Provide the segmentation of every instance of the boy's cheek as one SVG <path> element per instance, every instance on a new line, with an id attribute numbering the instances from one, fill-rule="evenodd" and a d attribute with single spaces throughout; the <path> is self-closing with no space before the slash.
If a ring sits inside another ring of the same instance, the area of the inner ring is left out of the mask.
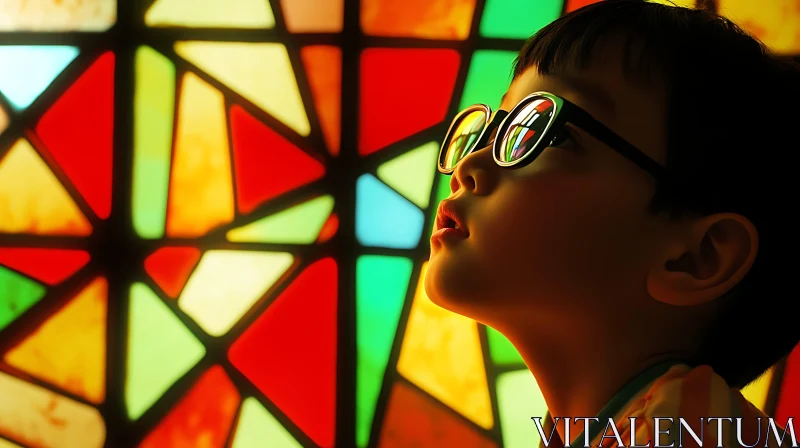
<path id="1" fill-rule="evenodd" d="M 634 221 L 640 219 L 638 207 L 614 197 L 614 191 L 603 191 L 602 187 L 567 179 L 556 182 L 542 183 L 535 188 L 505 192 L 499 190 L 474 210 L 475 225 L 470 228 L 469 243 L 480 257 L 487 262 L 495 263 L 505 260 L 505 268 L 529 276 L 533 270 L 546 276 L 567 281 L 576 276 L 590 276 L 606 269 L 613 270 L 613 264 L 626 258 L 627 248 L 634 246 L 638 238 Z"/>

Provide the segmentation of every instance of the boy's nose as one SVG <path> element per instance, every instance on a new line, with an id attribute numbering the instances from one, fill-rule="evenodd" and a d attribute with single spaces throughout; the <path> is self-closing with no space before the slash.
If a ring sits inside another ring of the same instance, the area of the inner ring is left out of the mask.
<path id="1" fill-rule="evenodd" d="M 461 189 L 465 189 L 474 195 L 487 195 L 491 190 L 496 180 L 498 166 L 494 162 L 491 152 L 492 150 L 491 145 L 474 151 L 459 161 L 451 177 L 450 183 L 451 193 L 455 194 Z"/>

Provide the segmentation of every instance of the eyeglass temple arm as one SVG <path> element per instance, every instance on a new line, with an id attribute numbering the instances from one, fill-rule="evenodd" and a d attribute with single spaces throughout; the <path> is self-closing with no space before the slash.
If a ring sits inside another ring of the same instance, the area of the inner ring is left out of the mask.
<path id="1" fill-rule="evenodd" d="M 665 180 L 666 174 L 666 170 L 664 167 L 601 123 L 586 112 L 577 107 L 570 107 L 568 117 L 566 121 L 571 122 L 583 129 L 616 151 L 636 164 L 659 180 Z"/>

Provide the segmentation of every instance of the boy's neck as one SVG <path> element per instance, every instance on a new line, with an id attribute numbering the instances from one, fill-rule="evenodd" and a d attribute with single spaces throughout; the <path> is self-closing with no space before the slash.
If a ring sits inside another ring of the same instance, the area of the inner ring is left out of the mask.
<path id="1" fill-rule="evenodd" d="M 595 417 L 622 388 L 648 368 L 665 361 L 682 359 L 681 353 L 667 350 L 656 354 L 642 354 L 636 350 L 637 345 L 631 341 L 614 344 L 606 338 L 597 337 L 579 344 L 570 344 L 562 338 L 558 342 L 544 341 L 540 335 L 512 335 L 511 339 L 536 379 L 552 417 L 563 417 L 556 426 L 556 431 L 564 442 L 565 429 L 563 418 Z M 584 431 L 584 421 L 573 422 L 569 437 L 574 440 Z M 614 331 L 610 329 L 601 331 Z"/>

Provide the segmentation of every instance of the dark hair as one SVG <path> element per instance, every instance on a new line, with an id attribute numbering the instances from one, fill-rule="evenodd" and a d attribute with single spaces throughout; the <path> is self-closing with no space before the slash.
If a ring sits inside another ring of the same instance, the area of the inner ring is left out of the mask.
<path id="1" fill-rule="evenodd" d="M 776 56 L 731 21 L 712 12 L 645 2 L 641 0 L 606 0 L 582 8 L 550 23 L 527 41 L 514 64 L 514 77 L 534 65 L 542 75 L 556 75 L 568 69 L 580 69 L 590 63 L 597 44 L 619 37 L 624 46 L 622 62 L 625 74 L 645 81 L 657 72 L 667 91 L 667 172 L 679 182 L 671 187 L 659 185 L 651 207 L 654 212 L 667 212 L 676 218 L 690 212 L 705 215 L 723 212 L 739 213 L 753 222 L 759 233 L 759 251 L 753 266 L 743 280 L 721 300 L 720 313 L 698 348 L 694 364 L 708 364 L 733 387 L 742 387 L 754 380 L 791 351 L 800 341 L 797 288 L 794 283 L 798 255 L 792 209 L 796 171 L 792 163 L 800 146 L 796 132 L 800 125 L 800 69 L 792 60 Z"/>

